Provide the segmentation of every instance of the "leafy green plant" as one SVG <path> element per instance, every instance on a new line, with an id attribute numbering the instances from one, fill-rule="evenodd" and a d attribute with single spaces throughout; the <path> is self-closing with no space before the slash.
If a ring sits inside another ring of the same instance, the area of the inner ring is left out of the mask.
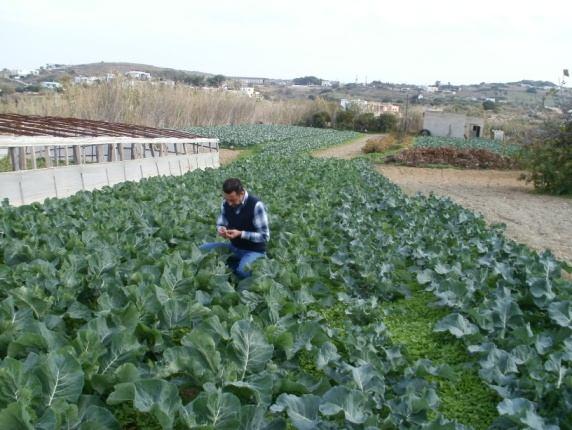
<path id="1" fill-rule="evenodd" d="M 541 134 L 537 136 L 534 142 L 526 147 L 522 157 L 524 165 L 528 172 L 523 178 L 528 182 L 532 182 L 535 188 L 541 191 L 556 194 L 572 194 L 572 121 L 562 125 L 554 124 L 547 124 Z"/>
<path id="2" fill-rule="evenodd" d="M 245 145 L 259 139 L 259 151 L 222 169 L 195 171 L 181 177 L 157 177 L 16 208 L 3 204 L 0 213 L 0 428 L 124 428 L 130 425 L 170 428 L 327 428 L 466 429 L 476 417 L 456 395 L 478 400 L 485 422 L 497 427 L 569 428 L 572 284 L 561 276 L 564 266 L 549 254 L 539 254 L 506 239 L 498 228 L 489 228 L 482 218 L 442 197 L 408 197 L 364 161 L 312 159 L 307 152 L 353 139 L 356 133 L 299 128 L 262 127 L 238 132 L 224 128 L 228 142 Z M 238 177 L 268 205 L 272 235 L 268 258 L 255 262 L 252 277 L 237 284 L 224 262 L 224 255 L 202 253 L 197 246 L 216 237 L 213 226 L 220 207 L 219 185 L 228 176 Z M 491 389 L 499 395 L 496 418 L 492 409 Z"/>

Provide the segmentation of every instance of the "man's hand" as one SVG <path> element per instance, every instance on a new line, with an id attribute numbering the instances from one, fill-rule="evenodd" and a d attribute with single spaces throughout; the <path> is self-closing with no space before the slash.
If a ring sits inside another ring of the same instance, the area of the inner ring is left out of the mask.
<path id="1" fill-rule="evenodd" d="M 222 238 L 227 238 L 227 231 L 226 227 L 223 226 L 218 228 L 218 232 L 219 236 L 224 237 Z"/>
<path id="2" fill-rule="evenodd" d="M 230 239 L 234 239 L 238 238 L 242 235 L 242 231 L 233 229 L 229 230 L 226 230 L 226 238 Z"/>

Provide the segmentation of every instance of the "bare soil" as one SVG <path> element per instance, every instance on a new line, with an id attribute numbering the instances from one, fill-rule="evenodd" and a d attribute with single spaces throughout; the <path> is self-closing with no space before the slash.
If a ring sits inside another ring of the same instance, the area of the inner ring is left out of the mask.
<path id="1" fill-rule="evenodd" d="M 517 179 L 522 172 L 517 171 L 438 169 L 387 165 L 378 165 L 377 170 L 409 194 L 421 193 L 426 195 L 430 193 L 450 198 L 457 203 L 482 215 L 489 224 L 502 223 L 506 225 L 506 235 L 517 242 L 525 244 L 538 251 L 549 249 L 559 259 L 572 263 L 572 199 L 568 198 L 535 194 L 532 186 Z M 317 151 L 313 154 L 318 157 L 331 157 L 349 159 L 361 155 L 361 149 L 372 134 L 350 143 Z"/>
<path id="2" fill-rule="evenodd" d="M 512 239 L 539 251 L 550 249 L 557 258 L 572 263 L 572 199 L 568 198 L 535 194 L 532 187 L 517 179 L 521 172 L 512 171 L 437 169 L 382 165 L 377 166 L 377 170 L 409 194 L 428 194 L 432 192 L 436 195 L 449 197 L 457 203 L 483 215 L 488 223 L 506 223 L 506 235 Z"/>
<path id="3" fill-rule="evenodd" d="M 361 150 L 369 139 L 378 138 L 385 136 L 384 134 L 369 134 L 349 143 L 322 149 L 314 152 L 313 155 L 320 158 L 330 158 L 351 159 L 363 154 Z"/>
<path id="4" fill-rule="evenodd" d="M 221 148 L 219 151 L 219 160 L 221 165 L 224 166 L 230 164 L 230 163 L 238 158 L 242 152 L 242 150 L 237 150 L 225 149 Z"/>
<path id="5" fill-rule="evenodd" d="M 462 150 L 451 148 L 411 148 L 398 153 L 385 159 L 385 163 L 396 163 L 402 165 L 413 167 L 427 167 L 431 164 L 444 164 L 463 168 L 474 169 L 499 169 L 503 170 L 515 168 L 515 162 L 510 158 L 482 149 L 468 149 Z"/>

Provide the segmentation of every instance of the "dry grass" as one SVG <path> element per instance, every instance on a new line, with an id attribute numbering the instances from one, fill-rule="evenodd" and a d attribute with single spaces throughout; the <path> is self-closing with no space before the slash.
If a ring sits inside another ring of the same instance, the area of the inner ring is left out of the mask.
<path id="1" fill-rule="evenodd" d="M 393 145 L 395 144 L 395 138 L 391 135 L 387 135 L 389 136 L 376 137 L 368 139 L 362 149 L 362 152 L 367 154 L 370 153 L 380 153 L 384 152 L 389 149 Z"/>
<path id="2" fill-rule="evenodd" d="M 367 154 L 370 153 L 382 153 L 410 146 L 412 141 L 412 137 L 408 135 L 402 136 L 394 133 L 388 135 L 371 138 L 366 141 L 366 143 L 362 149 L 362 152 Z"/>
<path id="3" fill-rule="evenodd" d="M 142 82 L 131 83 L 126 80 L 117 80 L 112 82 L 91 87 L 67 86 L 63 93 L 50 93 L 37 95 L 17 94 L 0 99 L 0 113 L 13 113 L 60 116 L 128 123 L 159 127 L 177 128 L 198 125 L 206 126 L 210 125 L 251 123 L 294 124 L 311 114 L 318 111 L 335 109 L 331 102 L 327 102 L 321 99 L 311 100 L 277 101 L 258 100 L 241 95 L 220 91 L 206 91 L 187 86 L 179 85 L 173 87 Z"/>

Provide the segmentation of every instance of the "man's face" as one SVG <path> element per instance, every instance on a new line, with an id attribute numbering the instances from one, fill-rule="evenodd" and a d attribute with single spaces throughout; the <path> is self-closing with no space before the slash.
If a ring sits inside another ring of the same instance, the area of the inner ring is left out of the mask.
<path id="1" fill-rule="evenodd" d="M 239 193 L 238 193 L 234 191 L 230 193 L 223 193 L 224 198 L 227 203 L 232 207 L 236 207 L 242 203 L 242 200 L 245 193 L 243 191 Z"/>

